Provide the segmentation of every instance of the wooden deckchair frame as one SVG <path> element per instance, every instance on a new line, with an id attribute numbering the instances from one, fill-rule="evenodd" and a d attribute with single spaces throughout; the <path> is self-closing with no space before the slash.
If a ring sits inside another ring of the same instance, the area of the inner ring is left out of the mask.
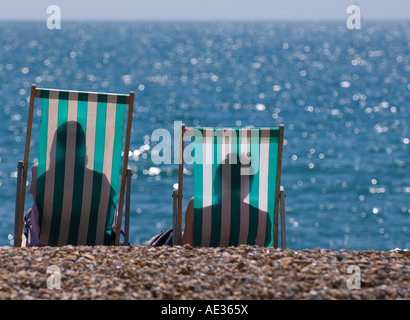
<path id="1" fill-rule="evenodd" d="M 15 218 L 14 239 L 14 246 L 19 247 L 22 245 L 22 238 L 24 219 L 24 211 L 28 166 L 30 146 L 35 99 L 35 98 L 39 98 L 43 89 L 37 88 L 34 83 L 31 88 L 31 89 L 27 127 L 25 149 L 24 158 L 23 162 L 19 161 L 18 166 Z M 115 245 L 119 245 L 121 229 L 122 215 L 124 203 L 124 198 L 126 185 L 126 181 L 130 182 L 131 171 L 127 168 L 128 164 L 128 158 L 133 111 L 135 93 L 132 90 L 126 97 L 126 104 L 128 105 L 128 109 L 125 140 L 123 161 L 120 190 L 119 202 L 115 240 Z M 125 238 L 124 244 L 128 244 L 128 235 L 125 235 L 124 240 Z M 127 183 L 127 195 L 131 194 L 129 193 L 130 183 Z M 129 199 L 127 199 L 126 206 L 126 210 L 129 210 Z M 126 212 L 126 224 L 129 218 L 129 212 Z M 127 226 L 125 230 L 129 230 Z"/>
<path id="2" fill-rule="evenodd" d="M 276 196 L 274 216 L 274 238 L 273 247 L 278 249 L 278 228 L 279 214 L 280 212 L 281 226 L 281 245 L 282 249 L 286 249 L 286 232 L 285 209 L 285 191 L 281 184 L 282 155 L 283 149 L 284 125 L 280 123 L 279 130 L 278 158 L 276 186 Z M 178 190 L 173 191 L 173 229 L 175 230 L 174 235 L 174 244 L 178 245 L 182 245 L 182 218 L 183 214 L 182 210 L 183 188 L 183 164 L 184 160 L 183 156 L 184 146 L 184 137 L 187 132 L 192 132 L 196 128 L 190 127 L 185 127 L 185 124 L 181 124 L 180 135 L 179 165 L 178 180 Z"/>

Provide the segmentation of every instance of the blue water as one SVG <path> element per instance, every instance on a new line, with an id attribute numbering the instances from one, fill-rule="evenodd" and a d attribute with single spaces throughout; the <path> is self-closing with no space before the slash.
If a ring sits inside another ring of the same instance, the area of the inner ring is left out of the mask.
<path id="1" fill-rule="evenodd" d="M 0 22 L 0 245 L 12 244 L 17 161 L 23 159 L 30 87 L 33 82 L 39 87 L 126 93 L 133 89 L 136 93 L 129 167 L 133 169 L 130 242 L 134 245 L 142 244 L 163 228 L 172 227 L 172 190 L 178 175 L 178 165 L 155 165 L 151 159 L 151 134 L 155 129 L 164 128 L 173 133 L 174 121 L 182 121 L 188 126 L 275 126 L 281 123 L 285 124 L 282 179 L 286 192 L 286 217 L 288 248 L 296 250 L 308 248 L 333 248 L 389 250 L 395 248 L 410 249 L 410 131 L 410 22 L 367 22 L 358 30 L 349 30 L 343 22 L 263 22 L 258 23 L 188 22 L 91 23 L 65 22 L 60 30 L 48 30 L 45 22 Z M 184 208 L 193 192 L 192 168 L 186 165 L 184 185 Z M 36 144 L 34 140 L 29 163 L 36 161 Z M 32 204 L 27 196 L 26 209 Z M 37 112 L 34 121 L 40 120 Z"/>

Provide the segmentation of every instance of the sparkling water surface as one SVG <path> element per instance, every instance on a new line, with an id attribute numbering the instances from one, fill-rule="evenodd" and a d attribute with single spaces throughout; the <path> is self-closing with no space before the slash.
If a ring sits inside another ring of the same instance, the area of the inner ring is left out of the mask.
<path id="1" fill-rule="evenodd" d="M 17 161 L 23 159 L 30 89 L 32 82 L 39 87 L 92 91 L 127 93 L 132 90 L 136 92 L 129 165 L 133 172 L 132 183 L 130 240 L 132 245 L 139 245 L 172 223 L 172 191 L 178 177 L 178 164 L 153 164 L 151 151 L 155 144 L 151 139 L 152 131 L 161 128 L 168 130 L 174 139 L 174 121 L 182 121 L 188 126 L 256 127 L 285 125 L 282 176 L 282 184 L 286 191 L 286 208 L 287 244 L 290 249 L 334 248 L 388 250 L 396 248 L 410 249 L 410 174 L 409 170 L 410 74 L 410 21 L 390 22 L 365 22 L 360 30 L 349 30 L 343 22 L 65 22 L 60 30 L 49 30 L 44 22 L 0 22 L 0 164 L 0 245 L 11 245 L 13 240 Z M 193 192 L 192 166 L 186 165 L 184 181 L 184 209 Z M 37 148 L 36 132 L 40 114 L 35 112 L 30 164 L 35 163 Z M 32 205 L 29 194 L 26 199 L 26 210 Z"/>

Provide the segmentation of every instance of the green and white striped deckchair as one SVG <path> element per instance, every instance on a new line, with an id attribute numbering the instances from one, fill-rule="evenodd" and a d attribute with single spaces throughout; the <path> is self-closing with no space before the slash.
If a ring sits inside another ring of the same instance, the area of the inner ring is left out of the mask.
<path id="1" fill-rule="evenodd" d="M 38 209 L 40 230 L 39 239 L 41 245 L 58 246 L 69 244 L 78 245 L 96 245 L 109 244 L 114 220 L 117 213 L 117 223 L 115 244 L 119 244 L 124 196 L 126 186 L 128 157 L 134 98 L 133 91 L 128 95 L 43 89 L 37 89 L 33 84 L 31 92 L 24 161 L 22 165 L 22 179 L 19 172 L 17 196 L 21 199 L 16 201 L 16 211 L 15 246 L 21 246 L 25 194 L 34 108 L 36 99 L 41 101 L 41 117 L 39 129 L 37 184 L 35 200 Z M 126 132 L 124 141 L 124 123 L 126 115 Z M 19 191 L 19 185 L 24 186 Z M 117 199 L 119 203 L 117 212 Z"/>
<path id="2" fill-rule="evenodd" d="M 278 247 L 278 231 L 279 199 L 281 202 L 282 248 L 286 248 L 284 216 L 284 191 L 280 189 L 281 164 L 284 126 L 273 128 L 223 128 L 186 128 L 182 124 L 181 131 L 180 165 L 179 173 L 178 190 L 174 192 L 174 198 L 179 203 L 174 205 L 177 216 L 174 220 L 174 226 L 177 230 L 176 242 L 181 244 L 182 216 L 182 201 L 184 149 L 183 137 L 193 136 L 194 164 L 194 246 L 236 246 L 243 244 Z"/>

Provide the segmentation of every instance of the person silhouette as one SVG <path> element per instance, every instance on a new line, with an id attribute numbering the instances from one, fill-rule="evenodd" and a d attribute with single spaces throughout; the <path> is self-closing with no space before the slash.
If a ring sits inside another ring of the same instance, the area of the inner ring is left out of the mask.
<path id="1" fill-rule="evenodd" d="M 249 192 L 247 194 L 241 193 L 241 176 L 245 171 L 249 173 L 249 170 L 242 170 L 250 168 L 250 164 L 243 160 L 235 153 L 230 153 L 216 169 L 212 193 L 213 193 L 213 206 L 200 208 L 202 214 L 209 214 L 213 212 L 222 213 L 222 199 L 223 195 L 222 190 L 222 186 L 226 185 L 230 186 L 230 199 L 227 200 L 232 203 L 236 202 L 238 204 L 235 208 L 231 207 L 231 224 L 234 223 L 235 227 L 240 228 L 240 207 L 246 207 L 249 214 L 249 227 L 245 238 L 241 237 L 236 229 L 236 235 L 231 235 L 229 245 L 242 244 L 256 244 L 258 222 L 259 216 L 267 214 L 250 203 Z M 182 238 L 182 243 L 187 244 L 194 245 L 194 215 L 195 211 L 194 204 L 194 197 L 190 197 L 185 214 L 185 227 Z M 217 246 L 223 233 L 231 230 L 212 230 L 211 235 L 210 246 Z M 249 187 L 256 182 L 253 175 L 249 174 Z M 230 175 L 226 175 L 222 174 L 223 170 L 227 170 L 227 166 L 230 166 Z M 272 226 L 270 219 L 267 219 L 267 229 Z M 268 233 L 267 240 L 269 242 L 270 236 Z M 230 225 L 225 228 L 231 228 Z M 225 180 L 230 178 L 230 181 Z"/>
<path id="2" fill-rule="evenodd" d="M 97 170 L 90 169 L 87 165 L 88 161 L 85 135 L 81 125 L 75 121 L 67 121 L 60 125 L 55 132 L 49 155 L 49 165 L 46 171 L 38 176 L 37 172 L 38 168 L 37 164 L 32 167 L 32 181 L 29 192 L 33 194 L 34 201 L 31 214 L 31 223 L 28 240 L 28 245 L 49 245 L 70 244 L 75 245 L 80 244 L 93 245 L 96 241 L 98 230 L 102 223 L 105 227 L 102 243 L 109 244 L 113 239 L 113 228 L 115 224 L 114 217 L 116 213 L 115 198 L 115 193 L 105 174 Z M 65 234 L 64 239 L 59 239 L 61 231 Z"/>

